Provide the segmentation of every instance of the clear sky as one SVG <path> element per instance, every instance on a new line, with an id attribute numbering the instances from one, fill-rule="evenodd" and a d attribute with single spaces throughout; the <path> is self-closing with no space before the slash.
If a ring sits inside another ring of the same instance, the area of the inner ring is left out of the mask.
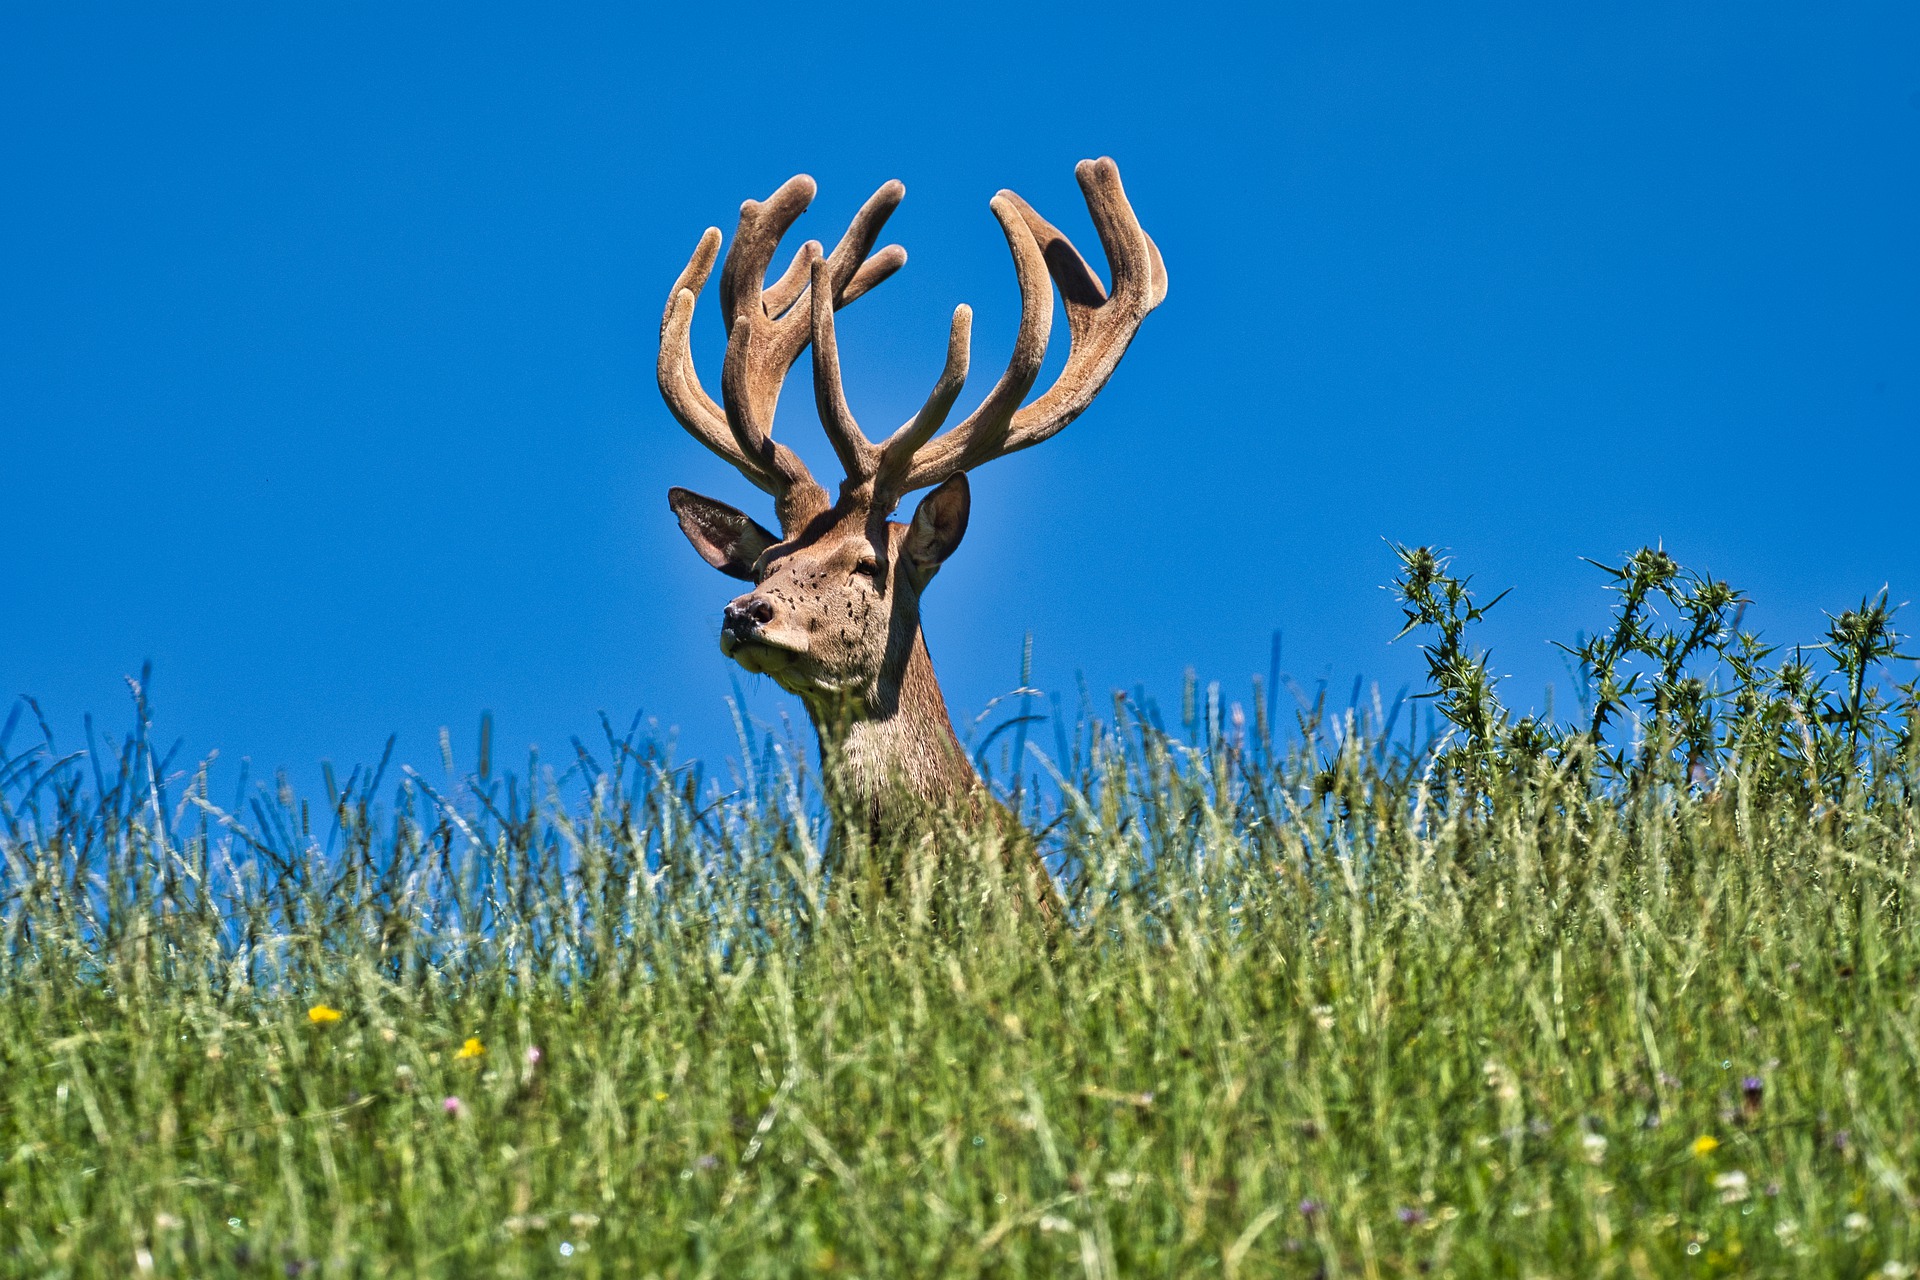
<path id="1" fill-rule="evenodd" d="M 645 711 L 708 759 L 729 750 L 718 612 L 737 587 L 696 560 L 665 506 L 675 483 L 772 515 L 755 491 L 676 427 L 653 386 L 664 294 L 703 230 L 802 170 L 822 191 L 798 234 L 831 240 L 868 192 L 897 176 L 909 193 L 887 232 L 913 255 L 906 270 L 840 318 L 849 397 L 866 422 L 904 419 L 934 379 L 954 303 L 976 307 L 972 403 L 1006 360 L 1018 299 L 988 198 L 1014 187 L 1098 257 L 1071 173 L 1077 159 L 1111 153 L 1170 270 L 1171 292 L 1092 411 L 1050 443 L 976 472 L 971 532 L 928 595 L 928 638 L 958 723 L 1016 682 L 1023 634 L 1034 633 L 1037 684 L 1066 693 L 1140 684 L 1171 699 L 1188 665 L 1242 695 L 1279 628 L 1296 678 L 1398 685 L 1419 669 L 1387 594 L 1391 539 L 1448 545 L 1489 591 L 1514 587 L 1486 631 L 1521 706 L 1567 677 L 1549 642 L 1602 620 L 1600 577 L 1578 561 L 1653 542 L 1748 589 L 1771 639 L 1813 639 L 1822 617 L 1881 587 L 1920 597 L 1920 9 L 1910 4 L 1093 5 L 8 5 L 0 27 L 0 693 L 36 693 L 69 746 L 86 711 L 115 729 L 128 723 L 122 678 L 152 659 L 161 729 L 260 770 L 369 759 L 394 731 L 403 759 L 433 763 L 441 724 L 467 759 L 479 712 L 493 710 L 503 757 Z M 828 471 L 804 366 L 793 377 L 777 432 Z M 720 329 L 710 294 L 697 320 L 708 386 L 717 385 Z M 750 682 L 754 715 L 800 714 L 776 687 Z"/>

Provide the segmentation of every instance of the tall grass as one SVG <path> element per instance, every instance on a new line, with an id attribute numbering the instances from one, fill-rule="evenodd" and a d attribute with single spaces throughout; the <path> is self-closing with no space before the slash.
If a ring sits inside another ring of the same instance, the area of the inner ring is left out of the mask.
<path id="1" fill-rule="evenodd" d="M 739 771 L 722 786 L 635 732 L 517 777 L 474 771 L 357 770 L 313 799 L 270 785 L 223 804 L 202 772 L 171 774 L 140 703 L 129 740 L 63 756 L 50 734 L 0 754 L 0 1273 L 11 1275 L 1403 1275 L 1898 1275 L 1920 1260 L 1920 953 L 1909 902 L 1920 866 L 1913 697 L 1879 675 L 1899 653 L 1885 601 L 1835 620 L 1836 638 L 1776 661 L 1678 567 L 1634 596 L 1631 561 L 1613 626 L 1571 646 L 1591 688 L 1579 722 L 1515 720 L 1469 636 L 1482 607 L 1431 551 L 1407 549 L 1400 589 L 1431 663 L 1440 734 L 1402 733 L 1402 709 L 1302 701 L 1284 732 L 1260 690 L 1248 714 L 1192 689 L 1175 730 L 1133 698 L 1043 727 L 1022 714 L 1019 800 L 1071 906 L 1067 928 L 1048 929 L 1003 872 L 995 835 L 933 815 L 888 849 L 837 840 L 792 746 L 743 734 Z M 849 862 L 893 858 L 898 891 L 876 900 Z"/>

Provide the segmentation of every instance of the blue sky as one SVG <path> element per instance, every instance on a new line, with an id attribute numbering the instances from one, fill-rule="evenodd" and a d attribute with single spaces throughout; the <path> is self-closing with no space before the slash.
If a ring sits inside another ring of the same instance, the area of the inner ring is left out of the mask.
<path id="1" fill-rule="evenodd" d="M 0 23 L 0 693 L 35 693 L 70 746 L 84 714 L 125 725 L 124 677 L 152 659 L 161 729 L 260 770 L 370 759 L 392 731 L 405 759 L 434 761 L 441 724 L 467 757 L 479 712 L 493 710 L 502 757 L 646 711 L 708 759 L 729 751 L 718 611 L 735 590 L 684 545 L 664 500 L 677 483 L 771 514 L 665 414 L 652 379 L 660 306 L 700 232 L 801 170 L 821 184 L 801 234 L 830 239 L 869 191 L 898 176 L 909 195 L 887 232 L 913 255 L 906 270 L 840 318 L 849 397 L 865 421 L 905 418 L 937 373 L 952 305 L 975 306 L 975 398 L 1008 354 L 1018 300 L 988 197 L 1012 186 L 1097 255 L 1071 173 L 1078 158 L 1111 153 L 1169 266 L 1172 290 L 1095 408 L 1054 441 L 976 472 L 971 532 L 928 595 L 928 637 L 957 722 L 1015 683 L 1027 631 L 1042 688 L 1144 686 L 1171 699 L 1189 665 L 1242 693 L 1278 628 L 1295 677 L 1398 686 L 1419 668 L 1388 595 L 1389 539 L 1445 544 L 1489 591 L 1514 587 L 1485 632 L 1522 706 L 1567 677 L 1549 642 L 1603 619 L 1596 558 L 1654 541 L 1752 593 L 1750 621 L 1785 642 L 1886 583 L 1900 600 L 1920 595 L 1920 10 L 1910 5 L 1792 6 L 1691 2 L 1653 5 L 801 8 L 618 6 L 9 6 Z M 777 427 L 822 472 L 830 468 L 802 367 Z M 720 329 L 709 297 L 696 323 L 709 386 L 717 383 Z M 754 681 L 749 709 L 772 720 L 798 704 Z"/>

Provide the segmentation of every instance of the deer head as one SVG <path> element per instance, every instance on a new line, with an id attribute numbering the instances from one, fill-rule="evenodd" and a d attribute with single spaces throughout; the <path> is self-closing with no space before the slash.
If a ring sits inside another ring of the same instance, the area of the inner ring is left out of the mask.
<path id="1" fill-rule="evenodd" d="M 688 343 L 693 310 L 717 258 L 722 233 L 710 227 L 672 289 L 662 323 L 658 377 L 669 410 L 692 435 L 774 498 L 778 536 L 732 506 L 676 487 L 668 498 L 686 536 L 707 564 L 754 586 L 725 607 L 722 652 L 803 698 L 824 751 L 869 798 L 896 783 L 929 800 L 976 786 L 950 725 L 919 627 L 921 594 L 965 533 L 969 508 L 968 470 L 1046 440 L 1084 411 L 1112 374 L 1143 318 L 1166 295 L 1167 277 L 1159 252 L 1133 215 L 1112 160 L 1082 161 L 1076 172 L 1111 267 L 1111 294 L 1061 233 L 1012 192 L 1002 191 L 990 202 L 1012 254 L 1023 304 L 1009 366 L 976 410 L 941 434 L 967 375 L 971 311 L 963 304 L 954 311 L 944 369 L 920 411 L 876 445 L 857 423 L 843 393 L 834 328 L 835 313 L 901 268 L 907 255 L 897 244 L 873 252 L 881 228 L 904 196 L 903 184 L 889 181 L 864 204 L 831 254 L 809 240 L 770 286 L 765 277 L 780 240 L 814 196 L 813 180 L 797 175 L 764 202 L 747 200 L 720 274 L 719 304 L 728 335 L 718 405 L 700 385 Z M 845 474 L 833 499 L 792 451 L 770 435 L 774 410 L 785 375 L 809 345 L 818 415 Z M 1066 363 L 1054 385 L 1023 408 L 1045 356 L 1054 311 L 1049 275 L 1062 296 L 1072 341 Z M 889 519 L 905 494 L 930 488 L 906 525 Z"/>

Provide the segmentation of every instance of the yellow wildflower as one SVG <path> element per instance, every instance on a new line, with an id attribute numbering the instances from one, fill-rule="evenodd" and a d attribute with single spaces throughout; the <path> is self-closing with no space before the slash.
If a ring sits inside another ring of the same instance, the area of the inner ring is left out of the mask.
<path id="1" fill-rule="evenodd" d="M 342 1012 L 324 1004 L 316 1004 L 307 1011 L 308 1018 L 311 1023 L 317 1025 L 325 1025 L 335 1023 L 341 1020 L 343 1016 Z"/>
<path id="2" fill-rule="evenodd" d="M 1704 1158 L 1709 1155 L 1721 1145 L 1717 1139 L 1710 1135 L 1703 1134 L 1695 1139 L 1691 1144 L 1690 1149 L 1695 1157 Z"/>
<path id="3" fill-rule="evenodd" d="M 476 1037 L 468 1037 L 456 1054 L 456 1058 L 461 1060 L 477 1058 L 485 1054 L 485 1048 L 481 1040 Z"/>
<path id="4" fill-rule="evenodd" d="M 657 1102 L 662 1102 L 667 1100 L 669 1096 L 667 1092 L 661 1091 L 654 1094 L 654 1100 Z"/>

